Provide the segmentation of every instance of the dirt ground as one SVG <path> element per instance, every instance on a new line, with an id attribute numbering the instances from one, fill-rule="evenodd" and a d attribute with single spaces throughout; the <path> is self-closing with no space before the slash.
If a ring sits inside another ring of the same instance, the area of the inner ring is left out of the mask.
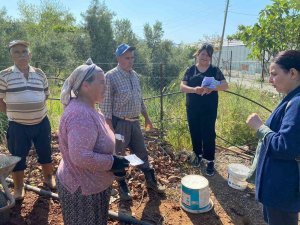
<path id="1" fill-rule="evenodd" d="M 154 139 L 146 141 L 150 157 L 150 161 L 156 169 L 158 181 L 167 187 L 166 194 L 162 196 L 147 191 L 143 181 L 144 177 L 138 169 L 132 168 L 128 171 L 129 177 L 129 185 L 133 195 L 133 202 L 121 202 L 116 194 L 111 199 L 110 209 L 115 212 L 119 212 L 134 217 L 139 220 L 145 221 L 149 224 L 168 225 L 177 225 L 204 224 L 208 225 L 229 224 L 256 224 L 254 225 L 265 224 L 263 220 L 261 206 L 254 200 L 254 187 L 249 184 L 246 190 L 242 191 L 234 189 L 228 186 L 227 181 L 227 166 L 231 163 L 241 163 L 247 165 L 251 164 L 248 159 L 242 158 L 235 153 L 218 148 L 216 155 L 216 174 L 212 177 L 206 177 L 209 181 L 210 195 L 214 205 L 213 209 L 206 213 L 198 214 L 189 213 L 183 210 L 180 206 L 180 201 L 181 191 L 180 184 L 181 178 L 188 174 L 203 174 L 204 165 L 199 169 L 191 168 L 186 161 L 186 158 L 179 154 L 174 155 L 170 147 L 161 145 Z M 63 224 L 63 221 L 59 201 L 44 196 L 40 196 L 32 191 L 26 191 L 25 199 L 17 204 L 11 211 L 11 216 L 8 225 L 56 225 Z M 25 183 L 42 188 L 41 167 L 37 165 L 34 150 L 28 159 L 28 168 L 26 171 Z M 52 146 L 54 152 L 53 156 L 56 169 L 60 159 L 57 141 L 57 135 L 54 134 Z M 130 224 L 111 219 L 108 224 L 112 225 L 123 224 Z M 115 182 L 112 186 L 117 190 Z"/>

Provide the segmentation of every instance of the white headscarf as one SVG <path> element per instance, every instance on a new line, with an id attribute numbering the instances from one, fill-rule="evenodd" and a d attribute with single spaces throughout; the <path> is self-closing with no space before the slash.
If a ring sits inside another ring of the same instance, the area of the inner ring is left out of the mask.
<path id="1" fill-rule="evenodd" d="M 65 81 L 62 88 L 60 98 L 61 102 L 64 106 L 65 108 L 69 103 L 70 101 L 72 96 L 78 97 L 77 96 L 80 88 L 83 81 L 87 80 L 93 75 L 95 71 L 99 72 L 103 72 L 103 70 L 95 64 L 92 61 L 90 57 L 86 62 L 86 64 L 81 66 L 77 67 Z"/>

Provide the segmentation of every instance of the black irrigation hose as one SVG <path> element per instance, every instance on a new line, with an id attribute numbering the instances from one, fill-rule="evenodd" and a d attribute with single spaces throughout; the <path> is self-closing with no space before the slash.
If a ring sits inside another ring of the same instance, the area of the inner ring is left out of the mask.
<path id="1" fill-rule="evenodd" d="M 235 144 L 232 143 L 217 135 L 216 136 L 216 137 L 229 144 L 232 146 L 236 147 L 244 152 L 245 152 L 249 153 L 250 152 L 240 147 L 235 145 Z M 182 118 L 171 118 L 169 119 L 164 119 L 167 120 L 182 120 Z M 153 124 L 161 123 L 159 122 L 161 121 L 157 121 L 153 122 Z M 187 119 L 184 120 L 187 121 Z M 253 155 L 252 152 L 251 155 Z"/>
<path id="2" fill-rule="evenodd" d="M 149 222 L 137 219 L 134 217 L 130 215 L 128 215 L 124 213 L 119 212 L 115 212 L 111 210 L 109 210 L 108 214 L 110 218 L 116 220 L 130 224 L 148 225 L 152 225 Z M 52 198 L 56 200 L 59 200 L 59 198 L 58 194 L 53 192 L 36 187 L 31 185 L 25 184 L 24 185 L 24 189 L 32 191 L 42 196 L 47 196 Z M 10 178 L 6 178 L 5 181 L 11 184 L 13 184 L 13 180 Z"/>
<path id="3" fill-rule="evenodd" d="M 261 107 L 269 112 L 273 112 L 272 111 L 263 105 L 249 98 L 233 92 L 225 90 L 224 92 L 235 95 L 239 97 L 243 98 Z M 240 147 L 233 144 L 217 135 L 217 137 L 227 143 L 240 149 L 241 150 L 245 151 L 245 149 L 241 148 Z M 182 93 L 183 95 L 183 92 L 179 91 L 177 92 L 175 92 L 164 94 L 162 96 L 168 96 Z M 142 100 L 149 100 L 162 97 L 161 96 L 161 95 L 156 95 L 158 96 L 147 97 L 149 98 L 145 98 Z M 61 100 L 58 98 L 48 98 L 51 100 Z M 154 124 L 156 123 L 160 123 L 162 121 L 155 121 Z M 171 120 L 170 118 L 169 120 Z"/>
<path id="4" fill-rule="evenodd" d="M 48 80 L 56 80 L 63 81 L 64 83 L 65 79 L 63 78 L 62 78 L 50 76 L 51 77 L 47 77 Z"/>
<path id="5" fill-rule="evenodd" d="M 247 152 L 248 154 L 251 153 L 250 155 L 255 155 L 249 151 L 246 150 L 238 146 L 237 146 L 234 144 L 228 141 L 217 135 L 216 134 L 217 138 L 218 138 L 227 143 L 231 145 L 232 146 L 236 147 L 244 152 Z"/>
<path id="6" fill-rule="evenodd" d="M 249 98 L 238 94 L 230 91 L 225 90 L 227 91 L 223 91 L 237 96 L 238 96 L 243 98 L 251 102 L 256 104 L 270 112 L 272 112 L 272 110 L 271 110 L 259 103 Z"/>
<path id="7" fill-rule="evenodd" d="M 225 90 L 227 91 L 224 91 L 224 92 L 235 95 L 239 97 L 243 98 L 263 108 L 269 112 L 273 112 L 272 111 L 263 105 L 249 98 L 233 92 L 229 91 Z M 218 138 L 231 145 L 236 147 L 241 150 L 245 152 L 247 152 L 246 150 L 228 141 L 217 135 L 217 139 Z M 182 93 L 180 90 L 179 92 L 175 92 L 166 94 L 163 94 L 163 96 L 167 96 L 177 94 Z M 161 97 L 159 94 L 158 96 L 154 96 L 146 98 L 144 98 L 144 100 L 148 100 L 156 98 L 160 98 Z M 159 123 L 160 121 L 156 122 L 153 123 Z M 171 120 L 170 118 L 169 120 Z"/>
<path id="8" fill-rule="evenodd" d="M 168 96 L 177 94 L 184 93 L 180 91 L 177 92 L 174 92 L 161 95 L 164 96 Z M 156 95 L 158 96 L 153 96 L 145 98 L 142 99 L 144 100 L 150 100 L 155 98 L 159 98 L 162 96 L 160 95 Z"/>
<path id="9" fill-rule="evenodd" d="M 51 97 L 47 98 L 50 100 L 56 100 L 60 101 L 60 98 L 49 98 Z"/>
<path id="10" fill-rule="evenodd" d="M 227 91 L 223 91 L 231 94 L 232 94 L 245 99 L 257 105 L 258 105 L 268 111 L 268 112 L 272 112 L 273 111 L 269 109 L 263 105 L 249 98 L 233 92 L 229 91 L 225 90 Z M 174 92 L 161 95 L 163 96 L 168 96 L 182 93 L 184 92 L 179 91 L 178 92 Z M 149 98 L 145 98 L 142 100 L 150 100 L 155 98 L 159 98 L 162 96 L 160 95 L 156 95 L 158 96 L 147 97 Z"/>
<path id="11" fill-rule="evenodd" d="M 258 105 L 266 110 L 270 112 L 272 112 L 273 111 L 269 109 L 263 105 L 249 98 L 233 92 L 226 90 L 227 91 L 223 91 L 231 94 L 232 94 L 245 99 L 253 103 Z M 146 97 L 148 98 L 143 98 L 144 101 L 149 100 L 157 98 L 159 98 L 162 96 L 160 95 L 155 95 L 157 96 Z M 174 92 L 161 95 L 164 97 L 164 96 L 168 96 L 182 93 L 184 92 L 179 91 L 178 92 Z M 63 81 L 65 80 L 63 78 L 53 77 L 48 77 L 48 79 L 53 79 Z M 58 98 L 48 98 L 51 100 L 61 100 Z"/>

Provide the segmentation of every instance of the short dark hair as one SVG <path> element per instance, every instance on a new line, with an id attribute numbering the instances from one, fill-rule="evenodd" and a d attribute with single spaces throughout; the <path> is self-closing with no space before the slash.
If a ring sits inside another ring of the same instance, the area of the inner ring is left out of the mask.
<path id="1" fill-rule="evenodd" d="M 212 44 L 208 43 L 204 43 L 200 48 L 194 55 L 195 56 L 197 55 L 204 50 L 206 50 L 206 51 L 210 58 L 211 57 L 212 57 L 214 51 L 213 46 Z"/>
<path id="2" fill-rule="evenodd" d="M 278 65 L 283 69 L 287 71 L 288 71 L 292 68 L 293 68 L 300 72 L 300 51 L 296 50 L 287 50 L 285 51 L 279 52 L 272 60 L 272 62 Z"/>

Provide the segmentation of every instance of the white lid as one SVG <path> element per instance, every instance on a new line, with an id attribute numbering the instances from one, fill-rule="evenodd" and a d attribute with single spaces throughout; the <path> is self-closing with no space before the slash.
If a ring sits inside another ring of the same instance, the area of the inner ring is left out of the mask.
<path id="1" fill-rule="evenodd" d="M 243 176 L 247 176 L 249 173 L 250 169 L 244 165 L 243 164 L 233 163 L 231 164 L 229 164 L 228 167 L 229 172 L 232 173 Z"/>
<path id="2" fill-rule="evenodd" d="M 184 177 L 183 177 L 181 181 L 182 185 L 190 189 L 202 189 L 208 187 L 209 182 L 208 181 L 205 177 L 198 175 L 188 175 Z"/>

